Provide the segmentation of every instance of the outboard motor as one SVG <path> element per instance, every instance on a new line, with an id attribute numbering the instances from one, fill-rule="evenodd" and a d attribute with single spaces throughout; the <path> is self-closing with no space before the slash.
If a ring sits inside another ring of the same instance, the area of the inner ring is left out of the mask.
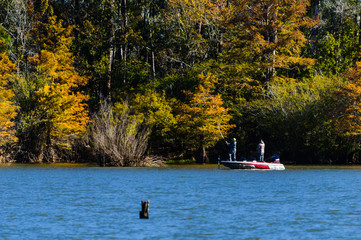
<path id="1" fill-rule="evenodd" d="M 280 163 L 280 159 L 279 156 L 271 156 L 271 162 L 278 163 Z"/>

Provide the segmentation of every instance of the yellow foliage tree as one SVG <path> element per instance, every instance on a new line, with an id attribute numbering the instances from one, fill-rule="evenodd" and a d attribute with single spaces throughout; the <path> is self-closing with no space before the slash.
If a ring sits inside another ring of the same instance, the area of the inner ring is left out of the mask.
<path id="1" fill-rule="evenodd" d="M 218 80 L 215 76 L 210 74 L 206 75 L 201 74 L 199 77 L 201 82 L 194 93 L 187 92 L 190 98 L 189 104 L 184 105 L 180 107 L 181 114 L 178 115 L 177 119 L 179 128 L 177 129 L 184 137 L 187 144 L 198 147 L 201 151 L 201 161 L 204 162 L 208 161 L 206 153 L 206 149 L 215 145 L 222 137 L 220 131 L 225 134 L 234 126 L 229 124 L 231 116 L 228 112 L 228 109 L 223 107 L 223 101 L 220 94 L 216 94 L 214 91 L 214 87 Z"/>
<path id="2" fill-rule="evenodd" d="M 174 100 L 172 99 L 167 99 L 165 93 L 159 93 L 154 91 L 150 89 L 146 89 L 144 93 L 139 93 L 129 100 L 129 105 L 128 107 L 128 102 L 124 101 L 121 103 L 115 103 L 114 110 L 118 116 L 122 116 L 124 111 L 129 107 L 129 119 L 133 121 L 138 123 L 144 127 L 150 128 L 149 134 L 150 140 L 149 142 L 150 148 L 158 148 L 159 145 L 163 145 L 165 139 L 170 141 L 172 133 L 171 129 L 172 130 L 176 124 L 176 119 L 173 114 L 173 110 L 171 106 Z"/>
<path id="3" fill-rule="evenodd" d="M 8 57 L 6 52 L 0 52 L 0 146 L 10 141 L 16 141 L 14 126 L 14 122 L 12 120 L 17 116 L 16 109 L 17 109 L 15 105 L 11 100 L 14 94 L 12 90 L 9 87 L 9 80 L 15 75 L 16 67 L 14 63 L 10 61 Z M 1 40 L 0 44 L 2 44 Z"/>
<path id="4" fill-rule="evenodd" d="M 39 23 L 38 27 L 44 35 L 39 36 L 38 42 L 42 50 L 34 56 L 29 58 L 29 62 L 34 66 L 35 72 L 34 74 L 39 81 L 35 84 L 33 95 L 33 108 L 30 112 L 21 114 L 31 116 L 32 120 L 30 121 L 33 128 L 41 127 L 43 137 L 36 140 L 30 137 L 30 141 L 44 141 L 32 144 L 47 149 L 46 161 L 54 161 L 53 145 L 67 147 L 71 146 L 67 140 L 71 137 L 84 131 L 89 120 L 88 112 L 86 102 L 89 97 L 79 90 L 82 85 L 86 84 L 87 78 L 80 75 L 72 65 L 74 61 L 70 48 L 72 40 L 71 33 L 72 27 L 62 27 L 62 21 L 57 21 L 56 17 L 49 17 L 48 21 L 43 23 Z M 40 150 L 40 155 L 43 156 L 42 150 Z M 43 159 L 37 159 L 39 162 Z"/>

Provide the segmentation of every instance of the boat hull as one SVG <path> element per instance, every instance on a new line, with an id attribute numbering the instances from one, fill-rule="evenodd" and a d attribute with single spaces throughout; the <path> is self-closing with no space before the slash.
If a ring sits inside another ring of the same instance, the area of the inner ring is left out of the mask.
<path id="1" fill-rule="evenodd" d="M 220 161 L 220 165 L 221 164 L 232 169 L 251 169 L 270 170 L 285 170 L 285 168 L 283 164 L 279 163 L 264 162 L 250 161 Z"/>

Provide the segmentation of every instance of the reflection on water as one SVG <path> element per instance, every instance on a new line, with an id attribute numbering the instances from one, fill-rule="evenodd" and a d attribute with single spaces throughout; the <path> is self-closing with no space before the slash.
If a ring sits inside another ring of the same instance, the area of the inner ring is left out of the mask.
<path id="1" fill-rule="evenodd" d="M 286 171 L 263 171 L 218 169 L 216 165 L 209 165 L 204 167 L 174 167 L 162 169 L 153 169 L 68 167 L 31 167 L 21 166 L 0 168 L 1 213 L 0 218 L 0 239 L 233 239 L 358 239 L 361 235 L 361 169 L 357 167 L 287 167 Z M 142 200 L 150 200 L 149 219 L 138 219 Z"/>

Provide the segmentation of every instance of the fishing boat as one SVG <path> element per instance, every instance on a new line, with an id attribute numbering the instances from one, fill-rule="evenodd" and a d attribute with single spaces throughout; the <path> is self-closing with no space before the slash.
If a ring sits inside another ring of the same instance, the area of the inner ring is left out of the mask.
<path id="1" fill-rule="evenodd" d="M 270 170 L 285 170 L 284 166 L 280 161 L 279 157 L 275 156 L 271 156 L 271 162 L 260 162 L 255 160 L 251 160 L 231 161 L 218 161 L 218 164 L 221 164 L 232 169 L 251 169 Z"/>

